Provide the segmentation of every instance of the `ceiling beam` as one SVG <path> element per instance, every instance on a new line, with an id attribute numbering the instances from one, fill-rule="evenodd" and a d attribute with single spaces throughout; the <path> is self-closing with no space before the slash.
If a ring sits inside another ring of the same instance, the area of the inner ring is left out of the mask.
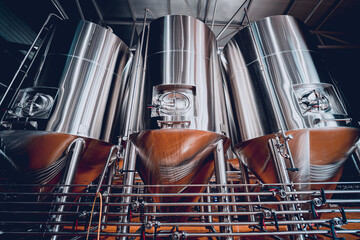
<path id="1" fill-rule="evenodd" d="M 215 19 L 215 18 L 217 7 L 218 0 L 215 0 L 215 4 L 213 12 L 212 21 L 211 26 L 211 30 L 213 30 Z"/>
<path id="2" fill-rule="evenodd" d="M 202 0 L 198 0 L 198 5 L 197 14 L 196 18 L 197 16 L 197 19 L 200 19 L 201 7 Z"/>
<path id="3" fill-rule="evenodd" d="M 204 23 L 207 24 L 208 12 L 210 7 L 210 3 L 208 2 L 211 0 L 207 0 L 206 3 L 205 14 L 204 19 Z"/>
<path id="4" fill-rule="evenodd" d="M 216 40 L 220 39 L 219 38 L 228 27 L 229 27 L 233 20 L 240 11 L 244 6 L 247 2 L 249 0 L 245 0 L 234 14 L 229 20 L 228 22 L 216 37 Z"/>
<path id="5" fill-rule="evenodd" d="M 143 22 L 137 21 L 136 22 L 130 21 L 112 20 L 104 20 L 104 24 L 111 25 L 128 25 L 126 26 L 132 25 L 134 24 L 138 26 L 143 24 Z M 226 28 L 231 29 L 238 28 L 239 26 L 239 24 L 231 24 Z M 214 23 L 214 27 L 224 27 L 226 23 Z M 145 23 L 149 23 L 153 20 L 149 20 Z"/>
<path id="6" fill-rule="evenodd" d="M 69 19 L 69 18 L 64 9 L 58 0 L 51 0 L 51 1 L 60 14 L 63 19 Z"/>
<path id="7" fill-rule="evenodd" d="M 85 20 L 84 14 L 81 7 L 79 0 L 75 0 L 76 5 L 81 19 L 84 20 Z"/>
<path id="8" fill-rule="evenodd" d="M 248 4 L 246 8 L 247 13 L 249 13 L 251 7 L 252 1 L 253 0 L 249 0 Z M 246 15 L 245 13 L 240 23 L 240 26 L 243 26 L 244 24 L 244 20 L 246 19 Z M 247 24 L 249 24 L 248 22 Z"/>
<path id="9" fill-rule="evenodd" d="M 352 45 L 318 45 L 318 48 L 321 49 L 359 49 L 360 47 L 360 46 Z"/>
<path id="10" fill-rule="evenodd" d="M 296 0 L 290 0 L 289 5 L 288 3 L 287 7 L 284 12 L 283 15 L 288 15 L 292 10 L 295 4 Z"/>
<path id="11" fill-rule="evenodd" d="M 99 5 L 98 5 L 96 0 L 92 0 L 93 5 L 100 21 L 101 24 L 104 20 L 102 12 L 100 9 Z"/>
<path id="12" fill-rule="evenodd" d="M 135 10 L 133 2 L 133 0 L 128 0 L 128 4 L 130 9 L 131 15 L 133 22 L 136 22 L 137 21 L 136 16 Z"/>
<path id="13" fill-rule="evenodd" d="M 186 4 L 187 8 L 191 15 L 191 17 L 192 15 L 195 19 L 196 17 L 193 11 L 192 10 L 192 9 L 188 1 L 189 0 L 184 0 L 185 4 Z"/>
<path id="14" fill-rule="evenodd" d="M 322 4 L 323 0 L 319 0 L 315 7 L 313 9 L 309 14 L 304 21 L 305 25 L 308 21 L 316 11 L 321 4 Z"/>
<path id="15" fill-rule="evenodd" d="M 336 10 L 343 2 L 343 0 L 340 0 L 338 3 L 331 11 L 324 19 L 316 28 L 315 31 L 319 30 L 322 26 L 328 19 Z"/>
<path id="16" fill-rule="evenodd" d="M 167 3 L 167 9 L 168 15 L 171 15 L 171 0 L 168 0 Z"/>

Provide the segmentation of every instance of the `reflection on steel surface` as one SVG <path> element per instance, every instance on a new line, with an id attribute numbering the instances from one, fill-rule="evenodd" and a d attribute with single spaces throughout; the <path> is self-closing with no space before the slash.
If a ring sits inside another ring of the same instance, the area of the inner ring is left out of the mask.
<path id="1" fill-rule="evenodd" d="M 136 86 L 134 93 L 133 121 L 130 125 L 131 138 L 138 152 L 137 169 L 145 184 L 178 184 L 207 183 L 214 173 L 214 158 L 213 153 L 216 148 L 216 143 L 221 139 L 227 139 L 223 134 L 226 128 L 226 115 L 221 75 L 216 42 L 214 34 L 204 23 L 190 16 L 173 15 L 160 18 L 150 23 L 146 32 L 148 36 L 148 44 L 143 47 L 148 51 L 142 57 L 145 65 L 143 74 Z M 174 193 L 193 192 L 202 192 L 204 188 L 194 187 L 166 187 L 162 188 L 151 188 L 150 191 L 155 193 L 170 191 Z M 159 202 L 198 201 L 199 197 L 162 198 L 154 196 L 154 200 Z M 225 152 L 230 144 L 225 141 Z M 190 209 L 185 207 L 178 211 L 187 211 Z M 172 211 L 171 208 L 163 208 L 163 211 Z"/>
<path id="2" fill-rule="evenodd" d="M 133 94 L 134 100 L 134 106 L 131 110 L 133 116 L 129 128 L 131 133 L 152 129 L 158 129 L 159 121 L 178 123 L 189 122 L 187 128 L 221 133 L 226 123 L 222 82 L 216 41 L 213 32 L 202 22 L 190 16 L 172 15 L 157 19 L 151 22 L 147 31 L 148 37 L 148 50 L 145 58 L 143 53 L 141 57 L 147 65 L 139 67 L 146 70 L 138 74 L 145 74 L 140 77 Z"/>
<path id="3" fill-rule="evenodd" d="M 288 142 L 295 165 L 300 171 L 289 172 L 291 179 L 298 182 L 315 181 L 323 181 L 331 178 L 338 172 L 342 162 L 349 156 L 359 136 L 359 131 L 357 127 L 348 116 L 344 103 L 337 93 L 336 88 L 329 74 L 313 46 L 309 43 L 304 25 L 291 16 L 273 16 L 255 22 L 241 30 L 225 47 L 223 53 L 223 63 L 227 79 L 227 87 L 231 104 L 231 137 L 235 150 L 254 173 L 265 182 L 273 182 L 278 181 L 270 154 L 267 145 L 268 139 L 273 138 L 277 135 L 281 138 L 281 129 L 294 137 Z"/>
<path id="4" fill-rule="evenodd" d="M 0 131 L 0 136 L 2 140 L 1 153 L 5 158 L 2 167 L 7 166 L 11 175 L 9 178 L 10 182 L 24 183 L 57 184 L 60 180 L 65 167 L 68 163 L 68 154 L 67 150 L 70 143 L 78 136 L 67 134 L 41 131 L 21 130 L 7 130 L 5 131 Z M 82 154 L 74 184 L 80 184 L 85 185 L 89 184 L 97 178 L 101 173 L 111 146 L 110 144 L 105 142 L 94 139 L 85 138 L 85 148 Z M 46 189 L 38 189 L 42 191 L 50 191 L 53 188 L 49 187 Z M 85 187 L 78 187 L 73 191 L 79 191 Z"/>
<path id="5" fill-rule="evenodd" d="M 131 64 L 132 54 L 126 45 L 108 29 L 87 21 L 74 22 L 70 21 L 62 21 L 55 26 L 47 44 L 45 53 L 33 84 L 30 88 L 25 88 L 20 91 L 5 119 L 11 130 L 0 132 L 2 143 L 1 150 L 4 157 L 2 161 L 7 162 L 11 169 L 20 172 L 29 172 L 35 177 L 34 181 L 50 180 L 40 174 L 54 176 L 63 170 L 63 165 L 59 161 L 66 161 L 66 147 L 77 137 L 83 137 L 86 142 L 85 149 L 80 162 L 75 182 L 79 184 L 87 184 L 93 181 L 102 170 L 112 143 L 117 143 L 117 138 L 120 134 L 118 128 L 120 114 L 127 101 L 124 90 Z"/>
<path id="6" fill-rule="evenodd" d="M 146 185 L 179 185 L 190 184 L 189 186 L 150 187 L 149 190 L 152 193 L 163 193 L 161 192 L 175 193 L 204 192 L 204 187 L 196 186 L 192 187 L 191 184 L 207 184 L 214 173 L 214 152 L 217 142 L 221 139 L 227 140 L 224 145 L 226 150 L 229 147 L 230 141 L 222 135 L 213 132 L 188 129 L 160 129 L 156 130 L 144 131 L 137 134 L 133 134 L 131 138 L 133 142 L 137 147 L 138 156 L 137 165 L 138 172 Z M 178 197 L 160 197 L 154 196 L 153 199 L 158 202 L 197 202 L 200 196 L 181 197 L 181 193 Z M 184 207 L 180 208 L 176 207 L 167 208 L 163 206 L 162 211 L 177 211 L 181 212 L 190 210 L 190 208 Z"/>

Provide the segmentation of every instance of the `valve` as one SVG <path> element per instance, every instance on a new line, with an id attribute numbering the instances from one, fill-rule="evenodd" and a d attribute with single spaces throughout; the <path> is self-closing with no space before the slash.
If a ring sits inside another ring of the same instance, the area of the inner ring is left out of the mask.
<path id="1" fill-rule="evenodd" d="M 284 189 L 280 189 L 279 192 L 279 194 L 280 198 L 285 199 L 287 195 L 285 190 Z"/>
<path id="2" fill-rule="evenodd" d="M 337 217 L 334 217 L 332 220 L 335 226 L 339 227 L 343 225 L 343 223 L 341 219 Z"/>
<path id="3" fill-rule="evenodd" d="M 313 201 L 315 206 L 318 207 L 322 206 L 323 202 L 321 198 L 314 198 Z"/>

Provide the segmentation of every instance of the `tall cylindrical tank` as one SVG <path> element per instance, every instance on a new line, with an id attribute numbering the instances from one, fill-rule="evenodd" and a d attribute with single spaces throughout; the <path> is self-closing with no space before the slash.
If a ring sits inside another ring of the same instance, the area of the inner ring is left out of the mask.
<path id="1" fill-rule="evenodd" d="M 77 173 L 75 183 L 80 184 L 87 184 L 91 182 L 101 173 L 111 146 L 117 143 L 117 138 L 120 134 L 119 119 L 126 101 L 124 89 L 131 66 L 132 54 L 129 49 L 111 30 L 87 21 L 76 22 L 67 20 L 58 23 L 50 33 L 44 56 L 42 58 L 38 73 L 33 83 L 28 87 L 20 90 L 5 117 L 3 122 L 9 129 L 0 132 L 2 142 L 1 149 L 5 164 L 15 171 L 22 173 L 28 182 L 47 183 L 64 168 L 68 145 L 78 137 L 82 137 L 86 142 Z"/>
<path id="2" fill-rule="evenodd" d="M 226 122 L 222 81 L 215 36 L 211 30 L 202 22 L 190 16 L 172 15 L 159 18 L 150 23 L 146 31 L 145 40 L 142 57 L 144 62 L 142 74 L 135 90 L 134 103 L 132 109 L 132 121 L 129 125 L 130 137 L 138 152 L 137 169 L 146 184 L 159 185 L 165 185 L 207 183 L 214 172 L 213 152 L 219 139 L 225 139 L 225 149 L 230 145 L 224 134 Z M 201 192 L 202 188 L 177 186 L 173 187 L 151 188 L 150 191 L 157 192 L 165 191 L 172 192 Z M 169 198 L 155 197 L 155 201 L 198 201 L 197 197 L 171 199 Z"/>
<path id="3" fill-rule="evenodd" d="M 231 108 L 231 137 L 235 151 L 249 168 L 264 182 L 277 182 L 279 177 L 275 172 L 275 167 L 268 148 L 268 140 L 277 136 L 283 144 L 283 135 L 292 135 L 293 139 L 287 141 L 290 149 L 295 166 L 289 173 L 291 180 L 295 182 L 323 181 L 329 180 L 337 174 L 343 161 L 347 158 L 359 136 L 359 128 L 350 117 L 348 110 L 321 58 L 309 39 L 308 32 L 304 24 L 291 16 L 272 16 L 257 21 L 239 31 L 223 49 L 223 65 L 225 70 Z M 279 151 L 286 155 L 285 147 L 280 144 Z M 287 167 L 291 168 L 288 161 Z"/>

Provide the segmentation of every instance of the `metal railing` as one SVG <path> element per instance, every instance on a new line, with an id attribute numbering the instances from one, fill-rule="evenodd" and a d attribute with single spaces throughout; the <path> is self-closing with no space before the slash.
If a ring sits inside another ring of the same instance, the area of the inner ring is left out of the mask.
<path id="1" fill-rule="evenodd" d="M 332 238 L 345 237 L 349 236 L 355 239 L 360 237 L 360 190 L 355 188 L 360 182 L 342 182 L 341 186 L 347 185 L 346 189 L 325 190 L 321 189 L 313 189 L 306 191 L 283 191 L 279 183 L 270 184 L 258 183 L 241 184 L 239 172 L 239 183 L 226 183 L 227 192 L 218 193 L 219 189 L 225 185 L 212 182 L 208 184 L 182 185 L 188 187 L 201 186 L 206 190 L 201 193 L 174 193 L 170 192 L 152 193 L 148 189 L 164 189 L 172 185 L 144 185 L 138 180 L 131 186 L 133 191 L 129 193 L 124 192 L 121 180 L 115 180 L 111 185 L 102 184 L 102 189 L 107 189 L 101 197 L 109 199 L 102 204 L 98 201 L 94 202 L 98 186 L 97 184 L 89 184 L 84 192 L 71 192 L 63 193 L 55 190 L 67 187 L 77 187 L 81 185 L 45 185 L 0 183 L 0 234 L 5 240 L 20 236 L 25 239 L 50 238 L 55 235 L 60 239 L 78 239 L 87 235 L 93 237 L 99 234 L 104 238 L 123 237 L 133 238 L 138 237 L 167 237 L 171 239 L 199 238 L 204 237 L 216 239 L 245 236 L 267 236 L 277 239 L 282 239 L 288 236 L 304 236 L 310 240 L 315 236 L 326 236 Z M 169 198 L 195 196 L 201 197 L 202 201 L 194 202 L 172 202 Z M 221 232 L 220 227 L 231 227 L 233 232 Z M 36 192 L 31 189 L 54 189 L 49 192 Z M 161 197 L 166 200 L 162 202 L 155 202 L 153 197 Z M 66 196 L 67 202 L 57 202 L 57 198 Z M 125 227 L 130 230 L 126 232 L 118 231 L 118 227 Z M 131 198 L 130 205 L 122 201 L 123 198 Z M 229 222 L 219 220 L 225 216 L 231 218 Z M 121 173 L 116 173 L 113 179 L 121 179 Z M 332 186 L 339 183 L 329 182 L 321 184 Z M 58 215 L 63 216 L 59 221 L 52 220 Z M 54 226 L 59 226 L 60 231 L 54 232 Z M 123 222 L 119 219 L 126 217 L 130 220 Z M 97 233 L 100 217 L 101 231 Z M 63 206 L 62 211 L 57 211 L 59 205 Z M 227 198 L 229 201 L 220 201 L 220 198 Z M 291 230 L 293 226 L 297 226 L 297 231 Z M 229 206 L 226 211 L 222 211 L 225 206 Z M 250 192 L 243 191 L 246 186 Z M 93 222 L 89 228 L 90 217 Z M 296 183 L 291 183 L 296 189 Z M 311 185 L 315 183 L 300 183 Z M 251 212 L 247 206 L 252 206 Z M 188 211 L 178 211 L 183 208 Z M 106 209 L 100 214 L 100 209 Z M 285 197 L 297 195 L 293 198 Z"/>

